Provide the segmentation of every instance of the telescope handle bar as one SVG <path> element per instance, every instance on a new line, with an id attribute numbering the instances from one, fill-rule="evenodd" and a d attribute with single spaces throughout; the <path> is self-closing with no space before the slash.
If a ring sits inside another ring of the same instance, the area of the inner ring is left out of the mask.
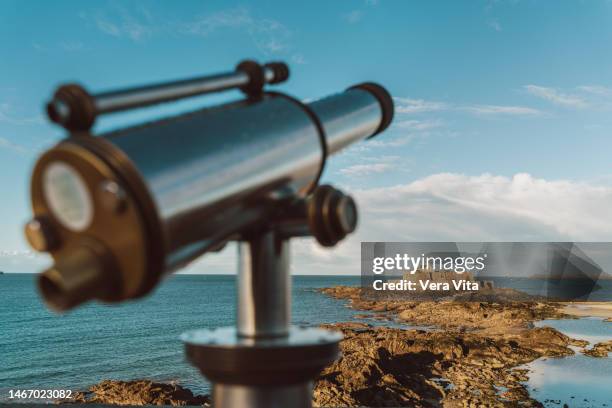
<path id="1" fill-rule="evenodd" d="M 250 97 L 256 96 L 262 93 L 265 85 L 283 82 L 289 77 L 289 67 L 283 62 L 272 62 L 262 65 L 252 60 L 245 60 L 238 64 L 235 71 L 187 79 L 104 92 L 96 94 L 91 94 L 81 86 L 77 84 L 67 84 L 59 87 L 46 108 L 49 119 L 70 131 L 76 132 L 89 130 L 93 125 L 97 117 L 104 114 L 138 108 L 189 97 L 238 88 Z"/>

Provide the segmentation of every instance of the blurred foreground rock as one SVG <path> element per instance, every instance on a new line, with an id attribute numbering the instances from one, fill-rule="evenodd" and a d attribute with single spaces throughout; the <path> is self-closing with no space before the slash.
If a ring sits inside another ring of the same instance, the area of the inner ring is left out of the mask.
<path id="1" fill-rule="evenodd" d="M 82 392 L 77 392 L 75 396 L 69 401 L 57 401 L 61 403 L 88 403 L 141 406 L 144 405 L 160 405 L 179 406 L 194 405 L 210 407 L 210 399 L 206 396 L 194 396 L 191 391 L 176 384 L 158 383 L 147 380 L 120 381 L 116 380 L 105 380 L 90 387 L 88 391 Z"/>

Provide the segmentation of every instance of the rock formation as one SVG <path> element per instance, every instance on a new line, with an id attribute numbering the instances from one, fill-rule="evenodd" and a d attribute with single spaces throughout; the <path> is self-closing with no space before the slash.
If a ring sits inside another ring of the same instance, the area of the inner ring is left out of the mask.
<path id="1" fill-rule="evenodd" d="M 534 328 L 532 321 L 564 316 L 555 304 L 534 302 L 513 302 L 495 303 L 473 302 L 427 302 L 371 301 L 362 299 L 358 287 L 335 287 L 322 291 L 337 298 L 349 299 L 352 308 L 374 312 L 379 318 L 383 313 L 389 319 L 444 329 L 430 331 L 375 327 L 364 324 L 337 324 L 332 326 L 342 330 L 346 339 L 341 344 L 343 357 L 325 370 L 315 387 L 314 401 L 317 406 L 347 406 L 490 407 L 522 406 L 541 407 L 541 403 L 530 398 L 523 382 L 527 380 L 527 370 L 516 367 L 542 357 L 559 357 L 575 354 L 570 345 L 585 347 L 588 342 L 572 339 L 551 328 Z"/>
<path id="2" fill-rule="evenodd" d="M 611 341 L 596 343 L 591 349 L 587 349 L 583 350 L 583 354 L 593 357 L 607 357 L 608 353 L 612 352 L 612 339 Z"/>
<path id="3" fill-rule="evenodd" d="M 82 392 L 78 392 L 71 400 L 57 401 L 61 403 L 90 403 L 139 406 L 146 405 L 167 405 L 174 406 L 197 405 L 206 407 L 210 407 L 210 399 L 206 396 L 194 396 L 191 391 L 176 384 L 158 383 L 146 380 L 120 381 L 114 380 L 105 380 L 90 387 L 88 391 Z"/>

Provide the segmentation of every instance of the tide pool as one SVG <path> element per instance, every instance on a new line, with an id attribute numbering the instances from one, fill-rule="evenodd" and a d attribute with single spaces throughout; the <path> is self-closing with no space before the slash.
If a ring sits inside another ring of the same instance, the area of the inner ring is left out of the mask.
<path id="1" fill-rule="evenodd" d="M 572 356 L 559 358 L 542 358 L 523 366 L 530 370 L 529 379 L 527 386 L 532 397 L 540 401 L 547 407 L 561 407 L 565 404 L 572 408 L 577 407 L 612 407 L 612 358 L 596 358 L 582 355 L 579 348 L 574 348 L 576 354 Z M 589 348 L 598 342 L 612 339 L 612 323 L 604 321 L 600 318 L 583 318 L 579 319 L 546 320 L 537 322 L 536 326 L 542 327 L 546 326 L 552 327 L 573 338 L 585 340 L 590 342 Z"/>

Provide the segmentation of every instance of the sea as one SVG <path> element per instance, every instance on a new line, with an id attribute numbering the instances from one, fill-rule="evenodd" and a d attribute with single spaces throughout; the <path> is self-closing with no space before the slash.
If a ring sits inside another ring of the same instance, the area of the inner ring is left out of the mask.
<path id="1" fill-rule="evenodd" d="M 128 380 L 142 378 L 160 381 L 175 381 L 197 393 L 205 394 L 210 392 L 210 384 L 185 360 L 182 343 L 179 338 L 182 333 L 194 329 L 235 325 L 235 275 L 174 275 L 165 280 L 153 294 L 141 300 L 114 305 L 91 303 L 62 315 L 51 312 L 42 303 L 35 286 L 36 274 L 0 274 L 0 402 L 7 402 L 9 390 L 24 389 L 60 389 L 83 390 L 104 379 Z M 292 288 L 292 315 L 294 325 L 312 325 L 351 320 L 356 313 L 347 307 L 345 301 L 336 300 L 317 292 L 319 288 L 341 285 L 359 285 L 359 276 L 294 276 Z"/>
<path id="2" fill-rule="evenodd" d="M 210 394 L 210 384 L 185 359 L 179 337 L 184 331 L 235 325 L 235 275 L 174 275 L 161 284 L 154 293 L 144 299 L 113 305 L 91 303 L 62 315 L 51 312 L 43 305 L 35 289 L 35 274 L 0 274 L 0 403 L 9 402 L 9 390 L 38 389 L 61 389 L 82 390 L 105 379 L 130 380 L 142 378 L 165 382 L 173 381 L 199 394 Z M 612 370 L 612 358 L 599 359 L 579 355 L 558 359 L 540 359 L 527 366 L 534 373 L 528 384 L 533 395 L 542 401 L 553 398 L 571 402 L 569 406 L 612 406 Z M 344 321 L 358 321 L 409 328 L 413 326 L 354 317 L 359 313 L 347 307 L 347 301 L 333 299 L 320 293 L 319 288 L 341 285 L 360 285 L 360 276 L 294 276 L 292 288 L 292 315 L 294 325 L 314 325 Z M 567 334 L 594 342 L 612 338 L 612 323 L 589 318 L 573 320 L 554 320 L 537 323 L 554 327 Z M 577 381 L 576 375 L 585 380 Z"/>

